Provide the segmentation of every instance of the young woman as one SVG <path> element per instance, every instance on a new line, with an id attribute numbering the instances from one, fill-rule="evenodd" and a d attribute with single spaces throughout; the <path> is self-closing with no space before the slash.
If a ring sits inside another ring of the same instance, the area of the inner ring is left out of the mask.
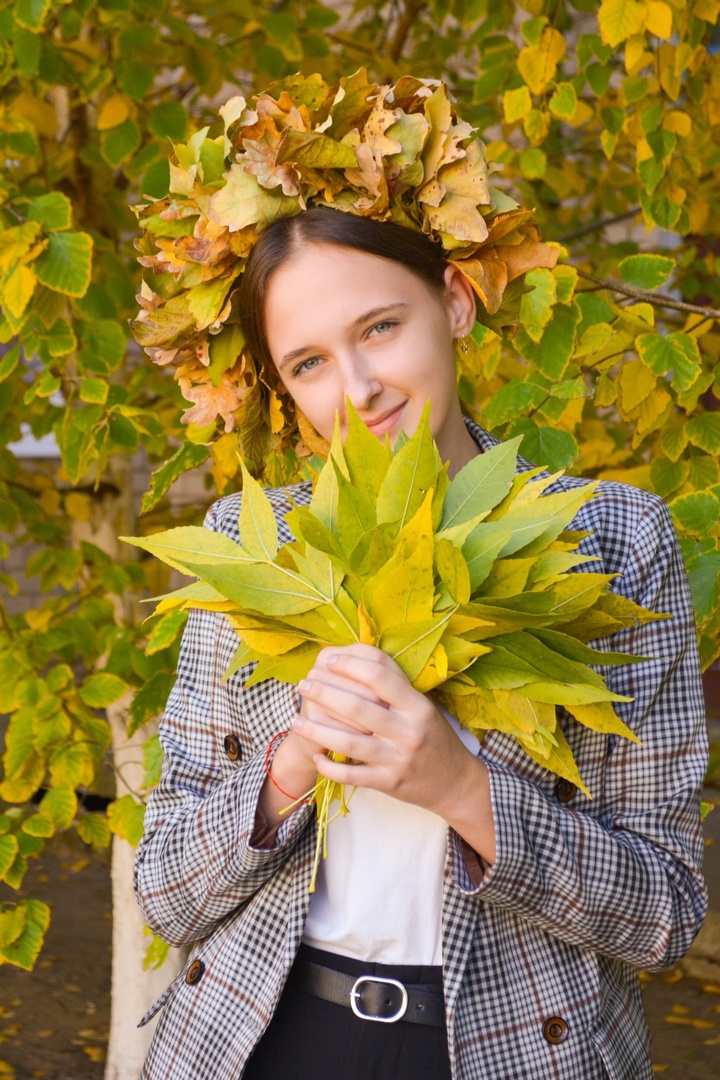
<path id="1" fill-rule="evenodd" d="M 143 1073 L 144 1080 L 390 1080 L 516 1080 L 521 1077 L 633 1080 L 652 1076 L 637 968 L 660 969 L 684 955 L 705 913 L 698 797 L 705 764 L 704 713 L 690 600 L 669 515 L 660 499 L 624 485 L 605 483 L 572 525 L 588 532 L 582 551 L 599 559 L 617 591 L 674 619 L 624 632 L 599 645 L 653 657 L 641 666 L 610 668 L 610 688 L 634 699 L 619 710 L 643 743 L 599 735 L 568 720 L 565 731 L 593 800 L 532 762 L 511 739 L 492 731 L 481 745 L 417 690 L 382 651 L 361 645 L 323 650 L 308 678 L 296 688 L 270 681 L 242 690 L 248 669 L 220 682 L 238 642 L 221 615 L 193 611 L 183 641 L 178 677 L 161 728 L 166 767 L 150 800 L 137 861 L 137 891 L 148 925 L 173 945 L 193 944 L 188 965 L 147 1016 L 163 1011 Z M 245 268 L 242 304 L 245 336 L 256 362 L 273 371 L 317 433 L 330 439 L 337 411 L 343 427 L 348 399 L 378 439 L 412 433 L 429 398 L 433 436 L 452 473 L 497 441 L 462 415 L 456 389 L 455 347 L 475 322 L 475 298 L 462 273 L 444 261 L 440 247 L 420 233 L 329 209 L 313 209 L 273 223 L 255 247 Z M 308 894 L 315 840 L 313 806 L 279 812 L 311 787 L 318 772 L 357 788 L 349 817 L 333 822 L 316 892 Z M 205 524 L 238 540 L 239 496 L 229 496 L 212 507 Z M 310 502 L 309 484 L 270 492 L 283 541 L 291 538 L 283 517 L 292 504 Z M 562 477 L 551 490 L 563 490 L 585 481 Z M 345 754 L 358 764 L 332 763 L 326 752 Z"/>

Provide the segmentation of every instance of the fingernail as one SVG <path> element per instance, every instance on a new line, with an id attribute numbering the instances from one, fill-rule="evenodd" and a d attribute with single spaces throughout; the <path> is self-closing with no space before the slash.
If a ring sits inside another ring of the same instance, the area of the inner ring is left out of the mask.
<path id="1" fill-rule="evenodd" d="M 292 727 L 296 730 L 301 730 L 304 726 L 304 722 L 303 717 L 297 716 L 293 722 Z"/>
<path id="2" fill-rule="evenodd" d="M 326 661 L 328 666 L 334 666 L 338 662 L 339 658 L 339 654 L 331 654 Z"/>
<path id="3" fill-rule="evenodd" d="M 306 692 L 310 689 L 311 685 L 310 681 L 307 679 L 303 679 L 297 686 L 298 690 L 301 694 Z"/>

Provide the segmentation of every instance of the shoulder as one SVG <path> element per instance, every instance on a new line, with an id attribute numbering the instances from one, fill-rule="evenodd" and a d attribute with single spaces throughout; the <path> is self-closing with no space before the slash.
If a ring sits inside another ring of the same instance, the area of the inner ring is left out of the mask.
<path id="1" fill-rule="evenodd" d="M 308 481 L 279 488 L 265 488 L 264 492 L 274 511 L 279 526 L 281 543 L 292 539 L 284 518 L 294 505 L 308 505 L 312 496 L 312 483 Z M 240 543 L 239 530 L 239 518 L 242 502 L 242 491 L 218 499 L 208 510 L 204 522 L 204 527 L 223 534 Z"/>

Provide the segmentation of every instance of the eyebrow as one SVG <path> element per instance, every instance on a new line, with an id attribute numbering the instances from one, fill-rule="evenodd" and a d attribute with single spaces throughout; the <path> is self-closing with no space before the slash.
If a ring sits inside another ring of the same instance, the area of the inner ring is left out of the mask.
<path id="1" fill-rule="evenodd" d="M 360 325 L 387 313 L 400 309 L 408 308 L 410 305 L 404 302 L 398 302 L 373 308 L 365 312 L 356 318 L 347 328 L 349 330 L 355 329 Z M 278 364 L 278 370 L 282 370 L 285 366 L 294 360 L 303 355 L 313 351 L 314 346 L 310 345 L 306 345 L 293 350 L 285 355 Z"/>

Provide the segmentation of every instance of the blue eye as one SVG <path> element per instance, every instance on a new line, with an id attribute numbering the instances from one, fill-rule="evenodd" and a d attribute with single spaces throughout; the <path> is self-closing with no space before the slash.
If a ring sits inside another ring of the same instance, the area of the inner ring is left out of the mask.
<path id="1" fill-rule="evenodd" d="M 383 320 L 372 327 L 369 332 L 371 334 L 375 332 L 381 334 L 385 333 L 390 329 L 398 325 L 396 321 L 392 320 Z"/>
<path id="2" fill-rule="evenodd" d="M 312 370 L 320 361 L 320 357 L 310 357 L 300 363 L 293 371 L 293 376 L 297 376 L 306 370 Z"/>

